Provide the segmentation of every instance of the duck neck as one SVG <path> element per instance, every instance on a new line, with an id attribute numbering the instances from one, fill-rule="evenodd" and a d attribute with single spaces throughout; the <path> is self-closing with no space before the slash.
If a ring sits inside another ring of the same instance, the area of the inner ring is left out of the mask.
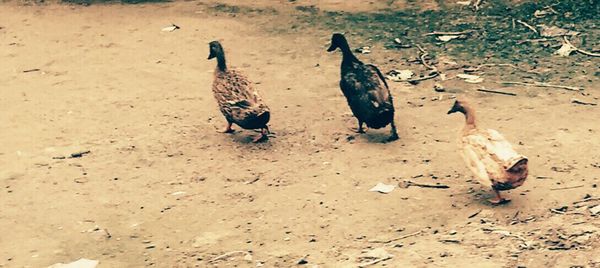
<path id="1" fill-rule="evenodd" d="M 217 59 L 217 68 L 221 71 L 226 71 L 227 69 L 226 61 L 225 58 L 224 53 L 220 52 L 222 53 L 218 53 L 216 57 Z"/>
<path id="2" fill-rule="evenodd" d="M 476 128 L 476 118 L 475 113 L 472 108 L 468 107 L 463 107 L 464 112 L 463 112 L 465 116 L 465 120 L 466 124 L 465 125 L 465 129 L 471 129 Z"/>
<path id="3" fill-rule="evenodd" d="M 347 42 L 344 42 L 339 45 L 340 50 L 342 51 L 343 57 L 342 63 L 347 63 L 360 62 L 354 55 L 351 50 Z"/>

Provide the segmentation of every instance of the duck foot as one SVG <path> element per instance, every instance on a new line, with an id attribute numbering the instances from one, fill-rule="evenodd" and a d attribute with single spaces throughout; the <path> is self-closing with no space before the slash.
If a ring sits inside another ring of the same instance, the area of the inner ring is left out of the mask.
<path id="1" fill-rule="evenodd" d="M 388 137 L 387 142 L 391 142 L 399 139 L 399 137 L 397 133 L 397 129 L 396 128 L 395 123 L 393 120 L 391 123 L 391 134 L 389 138 Z"/>
<path id="2" fill-rule="evenodd" d="M 252 142 L 255 143 L 264 142 L 268 140 L 269 138 L 267 132 L 268 134 L 268 130 L 262 128 L 261 135 L 254 139 L 253 140 Z"/>
<path id="3" fill-rule="evenodd" d="M 494 205 L 500 205 L 509 203 L 512 200 L 505 198 L 501 197 L 499 192 L 497 191 L 495 191 L 496 198 L 488 199 L 489 202 Z"/>
<path id="4" fill-rule="evenodd" d="M 222 133 L 226 133 L 231 134 L 229 133 L 234 133 L 235 131 L 236 130 L 232 129 L 232 123 L 230 122 L 229 121 L 227 126 L 226 126 L 225 130 L 222 131 Z"/>

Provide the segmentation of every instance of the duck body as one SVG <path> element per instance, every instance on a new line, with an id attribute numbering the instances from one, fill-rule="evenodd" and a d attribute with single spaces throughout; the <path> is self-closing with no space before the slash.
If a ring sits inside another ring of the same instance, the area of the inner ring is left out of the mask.
<path id="1" fill-rule="evenodd" d="M 264 103 L 248 78 L 240 72 L 236 70 L 228 68 L 225 61 L 225 57 L 223 49 L 219 42 L 214 41 L 209 44 L 210 52 L 208 59 L 217 58 L 217 66 L 214 73 L 214 80 L 212 86 L 213 95 L 217 101 L 220 110 L 224 116 L 228 123 L 224 133 L 233 133 L 232 124 L 235 124 L 245 129 L 261 129 L 261 136 L 253 141 L 256 142 L 267 140 L 269 130 L 267 125 L 270 119 L 270 111 L 267 105 Z"/>
<path id="2" fill-rule="evenodd" d="M 228 122 L 234 123 L 244 129 L 257 129 L 266 128 L 270 118 L 270 112 L 268 106 L 263 102 L 258 94 L 253 88 L 251 82 L 241 73 L 235 70 L 230 69 L 222 71 L 217 68 L 214 74 L 214 80 L 212 88 L 214 96 L 217 101 L 220 110 Z"/>
<path id="3" fill-rule="evenodd" d="M 360 121 L 365 123 L 370 128 L 379 129 L 385 127 L 394 121 L 394 110 L 393 101 L 387 85 L 376 66 L 369 64 L 365 64 L 359 62 L 350 62 L 342 63 L 341 70 L 341 74 L 340 87 L 354 116 Z"/>
<path id="4" fill-rule="evenodd" d="M 501 197 L 499 191 L 511 190 L 521 186 L 525 181 L 528 175 L 528 159 L 514 150 L 512 145 L 498 131 L 491 129 L 478 129 L 475 123 L 475 117 L 473 109 L 467 105 L 465 101 L 456 101 L 452 109 L 447 113 L 460 112 L 465 113 L 466 121 L 465 127 L 461 132 L 459 140 L 460 153 L 467 167 L 481 184 L 492 189 L 497 197 L 489 201 L 495 204 L 508 202 L 509 200 Z"/>
<path id="5" fill-rule="evenodd" d="M 385 79 L 380 71 L 376 66 L 369 64 L 365 64 L 354 56 L 345 38 L 342 34 L 334 34 L 332 37 L 332 42 L 328 51 L 333 51 L 339 48 L 342 52 L 341 74 L 340 87 L 353 114 L 358 119 L 358 132 L 363 133 L 363 123 L 371 128 L 378 129 L 391 125 L 391 134 L 388 140 L 391 141 L 398 139 L 398 135 L 394 121 L 394 111 L 393 99 Z"/>
<path id="6" fill-rule="evenodd" d="M 521 155 L 515 151 L 510 143 L 499 133 L 495 130 L 491 129 L 479 130 L 481 129 L 470 129 L 463 133 L 459 143 L 462 150 L 461 154 L 467 166 L 479 181 L 483 185 L 499 191 L 510 190 L 522 185 L 528 174 L 528 170 L 527 166 L 528 160 L 525 156 Z"/>

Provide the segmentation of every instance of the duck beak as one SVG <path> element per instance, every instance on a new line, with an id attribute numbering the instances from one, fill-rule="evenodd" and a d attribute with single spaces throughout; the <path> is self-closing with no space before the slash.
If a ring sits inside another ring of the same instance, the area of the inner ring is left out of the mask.
<path id="1" fill-rule="evenodd" d="M 337 48 L 337 46 L 336 45 L 332 43 L 331 45 L 327 50 L 327 52 L 332 52 L 336 50 Z"/>
<path id="2" fill-rule="evenodd" d="M 453 106 L 447 113 L 447 114 L 451 114 L 457 112 L 461 112 L 462 110 L 462 108 L 456 100 Z"/>
<path id="3" fill-rule="evenodd" d="M 211 59 L 216 57 L 215 53 L 211 50 L 210 51 L 209 55 L 207 59 Z"/>

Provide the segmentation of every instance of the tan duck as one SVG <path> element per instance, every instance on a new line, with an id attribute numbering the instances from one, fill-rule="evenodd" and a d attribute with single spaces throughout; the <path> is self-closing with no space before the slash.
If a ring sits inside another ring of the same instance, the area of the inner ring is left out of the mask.
<path id="1" fill-rule="evenodd" d="M 221 111 L 228 123 L 223 133 L 233 133 L 232 124 L 234 123 L 244 129 L 261 129 L 261 135 L 252 141 L 258 142 L 267 140 L 269 131 L 267 124 L 270 119 L 270 112 L 268 107 L 262 100 L 248 79 L 240 72 L 227 67 L 223 48 L 218 41 L 209 42 L 210 53 L 207 59 L 217 58 L 217 66 L 214 75 L 214 81 L 212 87 L 213 92 Z"/>
<path id="2" fill-rule="evenodd" d="M 489 200 L 492 204 L 508 203 L 510 200 L 501 197 L 499 191 L 509 190 L 521 186 L 524 182 L 528 174 L 528 159 L 524 156 L 517 153 L 509 142 L 499 133 L 495 130 L 491 129 L 481 129 L 477 128 L 474 109 L 464 100 L 456 100 L 448 114 L 459 112 L 463 113 L 466 119 L 466 123 L 459 139 L 459 143 L 461 148 L 461 154 L 467 166 L 473 173 L 480 183 L 487 187 L 491 187 L 495 193 L 495 198 Z"/>
<path id="3" fill-rule="evenodd" d="M 363 124 L 366 124 L 370 128 L 379 129 L 391 124 L 391 134 L 387 141 L 397 140 L 398 136 L 394 120 L 394 109 L 393 100 L 387 84 L 382 74 L 376 66 L 369 64 L 365 64 L 355 57 L 352 52 L 344 35 L 335 32 L 332 37 L 331 45 L 327 51 L 331 52 L 339 48 L 342 52 L 341 74 L 340 87 L 347 100 L 348 104 L 354 115 L 358 120 L 358 127 L 357 132 L 364 133 Z"/>

